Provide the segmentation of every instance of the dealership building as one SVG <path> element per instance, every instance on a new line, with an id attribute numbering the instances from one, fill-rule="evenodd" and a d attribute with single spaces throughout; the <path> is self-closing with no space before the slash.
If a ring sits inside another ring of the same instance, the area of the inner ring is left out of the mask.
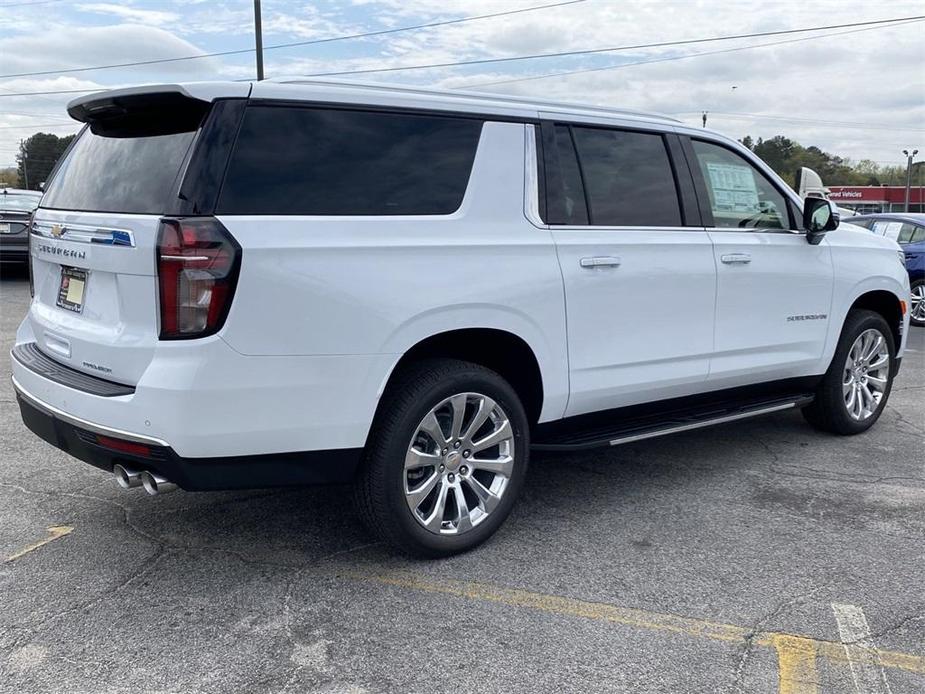
<path id="1" fill-rule="evenodd" d="M 830 186 L 829 198 L 840 207 L 853 209 L 860 213 L 891 212 L 905 212 L 905 204 L 906 186 Z M 910 189 L 910 199 L 909 212 L 925 212 L 925 197 L 922 186 L 915 186 Z"/>

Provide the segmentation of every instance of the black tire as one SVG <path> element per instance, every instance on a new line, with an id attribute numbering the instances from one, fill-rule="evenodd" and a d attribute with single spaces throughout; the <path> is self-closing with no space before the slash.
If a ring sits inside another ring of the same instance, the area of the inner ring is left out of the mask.
<path id="1" fill-rule="evenodd" d="M 921 327 L 925 327 L 925 319 L 916 319 L 914 315 L 910 315 L 910 324 Z M 911 285 L 911 289 L 915 290 L 922 287 L 925 287 L 925 280 L 915 280 Z M 911 306 L 910 309 L 911 312 Z"/>
<path id="2" fill-rule="evenodd" d="M 490 537 L 506 519 L 521 489 L 529 460 L 529 427 L 525 411 L 514 389 L 496 372 L 476 364 L 452 359 L 426 359 L 408 366 L 395 375 L 380 403 L 368 440 L 355 488 L 355 500 L 362 519 L 371 532 L 405 555 L 431 558 L 447 556 L 472 549 Z M 416 520 L 406 502 L 404 461 L 410 442 L 426 414 L 445 399 L 460 393 L 479 393 L 493 399 L 508 417 L 514 436 L 513 469 L 499 503 L 482 521 L 467 531 L 456 535 L 440 535 L 428 530 Z"/>
<path id="3" fill-rule="evenodd" d="M 893 334 L 887 322 L 880 314 L 867 310 L 853 310 L 847 316 L 833 359 L 816 392 L 814 402 L 802 410 L 805 419 L 817 429 L 841 435 L 854 435 L 864 432 L 876 422 L 885 407 L 890 394 L 896 370 L 895 356 L 896 352 Z M 882 334 L 886 342 L 889 355 L 889 368 L 887 382 L 881 399 L 875 410 L 867 418 L 859 420 L 852 418 L 848 411 L 843 390 L 842 381 L 845 371 L 844 367 L 849 351 L 857 338 L 865 331 L 870 329 L 876 329 Z"/>

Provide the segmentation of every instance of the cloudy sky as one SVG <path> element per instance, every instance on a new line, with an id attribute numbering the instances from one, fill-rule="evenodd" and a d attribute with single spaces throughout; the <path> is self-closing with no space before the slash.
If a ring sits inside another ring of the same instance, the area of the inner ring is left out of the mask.
<path id="1" fill-rule="evenodd" d="M 573 56 L 360 74 L 357 79 L 514 93 L 658 111 L 699 125 L 702 111 L 709 111 L 709 126 L 734 137 L 783 135 L 856 160 L 871 159 L 884 164 L 903 163 L 902 148 L 925 149 L 925 21 L 869 29 L 862 27 Z M 76 130 L 64 107 L 75 94 L 20 94 L 94 89 L 143 83 L 252 78 L 255 73 L 253 52 L 131 67 L 64 72 L 78 68 L 251 49 L 253 45 L 253 0 L 122 0 L 118 2 L 82 2 L 75 0 L 0 0 L 0 166 L 13 164 L 19 140 L 39 130 L 63 135 Z M 277 77 L 413 66 L 645 44 L 823 26 L 925 15 L 922 0 L 874 2 L 688 0 L 684 2 L 629 0 L 584 0 L 533 11 L 410 31 L 265 51 L 267 77 Z M 263 0 L 264 45 L 318 40 L 552 4 L 564 0 L 337 0 L 306 2 Z"/>

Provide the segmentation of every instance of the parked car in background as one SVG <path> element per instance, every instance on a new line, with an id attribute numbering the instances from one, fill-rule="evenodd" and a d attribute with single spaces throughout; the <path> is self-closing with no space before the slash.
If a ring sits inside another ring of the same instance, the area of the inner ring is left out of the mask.
<path id="1" fill-rule="evenodd" d="M 860 226 L 880 235 L 885 236 L 899 243 L 905 254 L 905 260 L 911 286 L 911 307 L 910 311 L 912 324 L 925 327 L 925 213 L 883 213 L 851 217 L 850 224 Z"/>
<path id="2" fill-rule="evenodd" d="M 0 262 L 13 262 L 24 263 L 28 261 L 28 228 L 34 211 L 37 207 L 42 197 L 42 193 L 37 191 L 5 188 L 0 188 Z"/>

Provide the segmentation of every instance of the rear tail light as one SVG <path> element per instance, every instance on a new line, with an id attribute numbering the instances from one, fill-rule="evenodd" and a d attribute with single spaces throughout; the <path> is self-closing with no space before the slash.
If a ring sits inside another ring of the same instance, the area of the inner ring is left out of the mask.
<path id="1" fill-rule="evenodd" d="M 240 264 L 241 248 L 219 221 L 213 218 L 184 218 L 180 219 L 162 219 L 158 235 L 157 264 L 160 305 L 160 339 L 186 339 L 203 337 L 217 332 L 222 326 L 231 304 L 236 284 Z"/>

